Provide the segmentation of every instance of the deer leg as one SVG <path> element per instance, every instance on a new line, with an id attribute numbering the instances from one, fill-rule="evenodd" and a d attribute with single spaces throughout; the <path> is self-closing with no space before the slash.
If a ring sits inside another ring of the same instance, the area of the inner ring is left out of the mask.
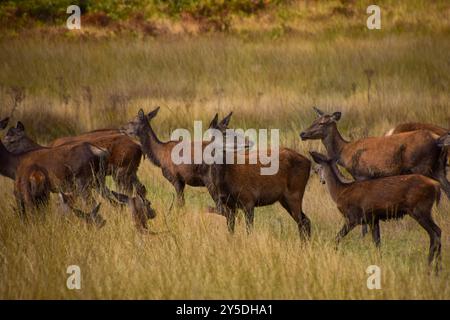
<path id="1" fill-rule="evenodd" d="M 414 209 L 412 216 L 427 232 L 430 238 L 430 246 L 428 260 L 428 264 L 431 265 L 436 260 L 436 264 L 435 266 L 437 272 L 440 268 L 441 252 L 441 230 L 434 222 L 431 216 L 431 212 L 428 212 L 425 214 L 421 211 Z"/>
<path id="2" fill-rule="evenodd" d="M 339 232 L 338 233 L 335 240 L 335 249 L 337 250 L 339 244 L 342 239 L 353 229 L 354 229 L 357 224 L 356 222 L 352 221 L 346 221 L 346 222 Z"/>
<path id="3" fill-rule="evenodd" d="M 224 216 L 225 215 L 221 206 L 220 200 L 219 198 L 218 191 L 214 185 L 214 184 L 208 181 L 203 181 L 203 182 L 215 204 L 214 208 L 213 206 L 208 206 L 208 212 Z"/>
<path id="4" fill-rule="evenodd" d="M 145 213 L 146 212 L 143 212 L 144 207 L 138 203 L 138 198 L 131 198 L 129 202 L 131 209 L 132 216 L 136 227 L 140 232 L 144 232 L 148 230 L 147 221 L 147 217 Z"/>
<path id="5" fill-rule="evenodd" d="M 377 220 L 378 221 L 374 221 L 371 225 L 372 238 L 374 243 L 377 248 L 380 248 L 381 242 L 380 230 L 379 221 Z"/>
<path id="6" fill-rule="evenodd" d="M 227 197 L 220 197 L 221 207 L 223 208 L 223 212 L 226 218 L 229 232 L 233 234 L 235 229 L 236 211 L 236 206 L 232 203 L 230 204 Z"/>
<path id="7" fill-rule="evenodd" d="M 96 225 L 98 228 L 102 228 L 106 224 L 106 220 L 98 213 L 100 206 L 98 203 L 90 213 L 86 213 L 79 209 L 74 207 L 74 200 L 73 196 L 61 192 L 57 195 L 59 195 L 61 205 L 65 211 L 72 211 L 75 216 L 81 219 L 86 221 L 87 223 Z"/>
<path id="8" fill-rule="evenodd" d="M 253 203 L 252 205 L 248 205 L 245 209 L 245 215 L 246 229 L 248 234 L 250 234 L 253 228 L 254 218 L 254 208 Z"/>
<path id="9" fill-rule="evenodd" d="M 295 221 L 298 227 L 300 238 L 303 240 L 308 240 L 311 235 L 311 223 L 309 218 L 305 214 L 302 209 L 301 199 L 294 197 L 290 199 L 284 198 L 280 201 L 282 205 Z"/>
<path id="10" fill-rule="evenodd" d="M 446 172 L 447 158 L 448 160 L 447 154 L 447 150 L 443 150 L 440 155 L 435 169 L 432 174 L 433 178 L 434 178 L 439 181 L 440 184 L 442 189 L 446 195 L 449 200 L 450 198 L 450 184 L 446 176 Z"/>
<path id="11" fill-rule="evenodd" d="M 145 198 L 147 193 L 147 191 L 145 185 L 142 183 L 141 182 L 137 176 L 136 172 L 134 172 L 131 177 L 131 181 L 132 185 L 136 191 L 137 194 L 143 198 Z"/>
<path id="12" fill-rule="evenodd" d="M 16 209 L 19 216 L 21 220 L 26 220 L 26 210 L 24 201 L 15 191 L 15 196 L 17 207 Z"/>
<path id="13" fill-rule="evenodd" d="M 363 223 L 361 227 L 362 227 L 361 230 L 361 236 L 363 239 L 368 232 L 368 227 L 366 223 Z"/>
<path id="14" fill-rule="evenodd" d="M 184 194 L 185 182 L 180 179 L 177 179 L 173 184 L 175 188 L 177 195 L 177 202 L 180 207 L 183 207 L 185 204 Z"/>

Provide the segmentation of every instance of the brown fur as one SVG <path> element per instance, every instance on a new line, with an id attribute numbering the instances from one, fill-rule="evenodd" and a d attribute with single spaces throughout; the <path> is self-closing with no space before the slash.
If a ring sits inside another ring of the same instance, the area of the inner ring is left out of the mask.
<path id="1" fill-rule="evenodd" d="M 146 192 L 145 187 L 139 181 L 137 177 L 137 171 L 139 167 L 142 156 L 142 152 L 140 146 L 125 135 L 121 134 L 118 129 L 103 129 L 82 134 L 78 136 L 70 137 L 65 137 L 57 139 L 49 144 L 50 147 L 59 146 L 69 143 L 80 142 L 88 142 L 92 144 L 108 150 L 110 154 L 108 161 L 107 171 L 106 175 L 112 175 L 115 181 L 121 189 L 131 195 L 134 186 L 138 194 L 145 198 Z"/>
<path id="2" fill-rule="evenodd" d="M 93 172 L 97 172 L 102 160 L 101 150 L 87 143 L 66 145 L 49 149 L 45 148 L 24 153 L 19 155 L 15 155 L 9 152 L 0 141 L 0 173 L 9 178 L 15 180 L 15 188 L 14 192 L 19 208 L 20 214 L 24 217 L 27 207 L 33 209 L 37 208 L 41 205 L 46 205 L 49 199 L 50 193 L 57 193 L 75 190 L 86 198 L 91 187 L 96 184 L 93 174 Z"/>
<path id="3" fill-rule="evenodd" d="M 205 182 L 208 172 L 204 170 L 201 164 L 185 164 L 175 164 L 172 160 L 171 154 L 173 149 L 180 141 L 174 141 L 162 142 L 156 135 L 151 126 L 151 121 L 157 114 L 160 108 L 158 107 L 147 115 L 140 109 L 138 116 L 121 129 L 122 131 L 132 137 L 139 139 L 142 149 L 144 153 L 154 165 L 160 167 L 163 175 L 175 188 L 179 205 L 184 205 L 184 189 L 186 185 L 197 187 L 206 186 Z M 226 117 L 218 124 L 226 128 L 231 114 Z M 210 143 L 208 142 L 202 142 L 202 150 Z M 194 142 L 192 143 L 191 155 L 193 160 L 194 154 L 193 150 L 194 146 Z M 215 118 L 217 120 L 217 114 Z"/>
<path id="4" fill-rule="evenodd" d="M 221 204 L 225 209 L 224 214 L 227 219 L 227 223 L 230 231 L 234 232 L 236 209 L 243 209 L 245 212 L 247 228 L 249 231 L 252 226 L 254 215 L 254 207 L 264 206 L 279 202 L 288 212 L 297 223 L 301 237 L 306 238 L 310 236 L 310 222 L 308 218 L 304 213 L 302 207 L 302 200 L 309 177 L 311 165 L 309 160 L 293 150 L 286 148 L 282 148 L 279 154 L 279 171 L 274 175 L 261 175 L 260 170 L 263 165 L 259 162 L 256 164 L 249 164 L 249 153 L 246 157 L 246 164 L 214 164 L 209 166 L 210 180 L 216 190 Z"/>
<path id="5" fill-rule="evenodd" d="M 125 151 L 131 146 L 126 144 L 130 139 L 114 130 L 109 129 L 105 129 L 82 135 L 81 138 L 75 136 L 73 139 L 63 138 L 57 140 L 55 148 L 77 144 L 84 143 L 85 137 L 90 137 L 92 142 L 93 141 L 106 147 L 100 150 L 111 150 L 116 157 L 114 161 L 108 161 L 108 170 L 101 170 L 100 176 L 103 178 L 107 175 L 115 171 L 113 163 L 118 164 L 117 158 L 123 150 L 123 157 L 120 163 L 122 164 L 128 162 L 132 163 L 131 168 L 137 168 L 141 155 L 140 146 L 133 144 L 139 148 L 138 155 L 134 158 L 138 160 L 135 163 L 129 156 L 137 153 Z M 26 152 L 45 149 L 49 149 L 49 147 L 44 147 L 38 144 L 27 136 L 24 125 L 19 121 L 16 127 L 11 127 L 3 139 L 6 148 L 12 153 L 18 155 L 22 154 Z M 116 204 L 116 199 L 120 203 L 130 205 L 129 200 L 132 198 L 122 194 L 110 191 L 104 184 L 104 180 L 99 180 L 99 186 L 103 196 L 108 200 Z M 138 193 L 145 194 L 145 187 L 139 184 L 136 177 L 135 181 L 128 181 L 128 185 L 137 184 L 137 189 Z M 154 213 L 154 210 L 150 207 L 150 202 L 141 196 L 138 196 L 140 200 L 145 201 L 147 208 L 141 212 Z M 125 173 L 121 175 L 115 175 L 116 178 L 122 178 L 121 182 L 125 182 L 123 178 L 127 176 Z M 133 172 L 127 174 L 132 178 Z"/>
<path id="6" fill-rule="evenodd" d="M 436 138 L 440 137 L 446 134 L 449 130 L 432 124 L 422 123 L 403 123 L 398 125 L 390 130 L 385 134 L 387 136 L 400 133 L 413 131 L 418 130 L 426 130 L 431 132 L 434 136 Z M 448 154 L 447 159 L 447 165 L 450 165 L 450 154 Z M 447 152 L 448 150 L 448 146 L 446 146 Z"/>
<path id="7" fill-rule="evenodd" d="M 403 123 L 398 125 L 394 128 L 389 131 L 386 135 L 390 135 L 407 132 L 419 130 L 427 130 L 433 133 L 437 136 L 441 136 L 448 132 L 450 130 L 442 128 L 436 125 L 424 123 L 417 123 L 411 122 L 413 123 Z"/>
<path id="8" fill-rule="evenodd" d="M 326 181 L 331 196 L 345 220 L 345 224 L 338 234 L 336 239 L 337 243 L 357 225 L 368 224 L 372 230 L 373 240 L 378 247 L 381 240 L 379 226 L 379 221 L 401 218 L 405 215 L 409 215 L 419 223 L 428 233 L 430 237 L 430 243 L 429 264 L 436 258 L 439 262 L 441 246 L 440 239 L 442 230 L 434 223 L 431 213 L 434 202 L 439 203 L 440 191 L 439 183 L 425 176 L 416 174 L 388 177 L 365 181 L 356 181 L 348 184 L 340 181 L 337 168 L 331 160 L 320 154 L 313 152 L 311 154 L 316 162 L 322 167 L 321 178 Z"/>
<path id="9" fill-rule="evenodd" d="M 312 139 L 321 139 L 327 150 L 328 156 L 349 171 L 356 180 L 361 180 L 415 173 L 424 175 L 438 180 L 446 194 L 450 199 L 450 184 L 446 178 L 445 169 L 446 155 L 444 150 L 438 146 L 436 138 L 428 130 L 420 130 L 381 137 L 372 137 L 349 142 L 344 140 L 338 131 L 336 123 L 340 118 L 340 113 L 336 112 L 331 115 L 325 114 L 317 109 L 321 116 L 313 124 L 300 135 L 303 140 Z"/>

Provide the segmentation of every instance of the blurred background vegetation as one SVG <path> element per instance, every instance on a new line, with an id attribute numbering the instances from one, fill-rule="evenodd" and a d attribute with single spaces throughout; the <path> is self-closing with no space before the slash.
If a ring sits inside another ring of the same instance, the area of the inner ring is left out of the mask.
<path id="1" fill-rule="evenodd" d="M 86 0 L 9 0 L 0 2 L 0 25 L 3 35 L 16 35 L 32 29 L 45 30 L 51 28 L 53 33 L 69 33 L 64 24 L 68 16 L 66 10 L 69 5 L 76 4 L 80 6 L 82 13 L 82 30 L 77 34 L 91 34 L 108 35 L 122 33 L 156 36 L 166 34 L 195 34 L 209 32 L 229 32 L 245 34 L 266 33 L 275 38 L 289 34 L 300 34 L 305 37 L 324 34 L 330 36 L 349 34 L 366 34 L 365 21 L 367 17 L 366 8 L 374 1 L 338 0 L 323 1 L 311 0 L 176 0 L 172 1 L 152 0 L 106 0 L 102 1 Z M 427 32 L 450 33 L 448 22 L 450 18 L 449 2 L 444 0 L 413 0 L 403 1 L 381 0 L 376 3 L 383 8 L 383 24 L 382 33 L 391 32 Z"/>

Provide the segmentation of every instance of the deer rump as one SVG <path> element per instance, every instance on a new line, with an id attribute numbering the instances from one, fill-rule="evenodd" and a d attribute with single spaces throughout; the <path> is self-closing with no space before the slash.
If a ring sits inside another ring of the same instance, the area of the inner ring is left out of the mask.
<path id="1" fill-rule="evenodd" d="M 391 136 L 372 138 L 368 138 L 350 143 L 346 146 L 343 149 L 338 163 L 344 167 L 358 180 L 365 180 L 370 178 L 383 177 L 415 173 L 419 173 L 431 176 L 435 170 L 441 154 L 441 149 L 437 146 L 435 138 L 430 132 L 423 130 L 396 134 Z"/>
<path id="2" fill-rule="evenodd" d="M 29 190 L 42 190 L 44 180 L 46 189 L 53 192 L 68 191 L 72 191 L 80 188 L 84 190 L 76 190 L 82 192 L 96 183 L 95 174 L 102 165 L 102 156 L 96 153 L 102 151 L 88 143 L 78 144 L 64 145 L 50 149 L 45 148 L 23 154 L 21 161 L 17 169 L 17 177 L 21 177 L 22 185 L 28 178 L 32 181 L 36 181 L 36 186 Z M 47 178 L 43 179 L 44 175 Z"/>

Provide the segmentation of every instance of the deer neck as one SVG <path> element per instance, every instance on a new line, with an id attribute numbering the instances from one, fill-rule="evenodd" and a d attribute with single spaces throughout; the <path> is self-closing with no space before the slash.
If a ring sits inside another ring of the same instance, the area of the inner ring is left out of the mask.
<path id="1" fill-rule="evenodd" d="M 324 171 L 326 183 L 330 194 L 334 202 L 335 201 L 336 202 L 340 193 L 345 189 L 346 185 L 346 184 L 341 181 L 340 176 L 341 175 L 336 172 L 337 169 L 333 167 L 329 164 L 325 164 L 324 167 L 325 173 Z"/>
<path id="2" fill-rule="evenodd" d="M 145 131 L 145 133 L 140 136 L 140 140 L 142 147 L 144 153 L 145 153 L 152 163 L 159 167 L 161 167 L 162 154 L 164 150 L 165 144 L 159 140 L 152 128 L 149 124 Z"/>
<path id="3" fill-rule="evenodd" d="M 322 141 L 327 151 L 329 157 L 333 159 L 338 160 L 343 149 L 348 142 L 344 140 L 339 132 L 335 123 L 333 123 L 330 132 Z"/>
<path id="4" fill-rule="evenodd" d="M 14 180 L 17 168 L 19 162 L 19 158 L 16 156 L 12 154 L 4 147 L 3 143 L 0 142 L 0 174 Z"/>
<path id="5" fill-rule="evenodd" d="M 16 148 L 10 149 L 10 152 L 17 155 L 18 154 L 24 153 L 35 150 L 41 149 L 45 148 L 34 141 L 30 138 L 26 136 L 21 140 L 20 146 L 19 146 Z"/>

